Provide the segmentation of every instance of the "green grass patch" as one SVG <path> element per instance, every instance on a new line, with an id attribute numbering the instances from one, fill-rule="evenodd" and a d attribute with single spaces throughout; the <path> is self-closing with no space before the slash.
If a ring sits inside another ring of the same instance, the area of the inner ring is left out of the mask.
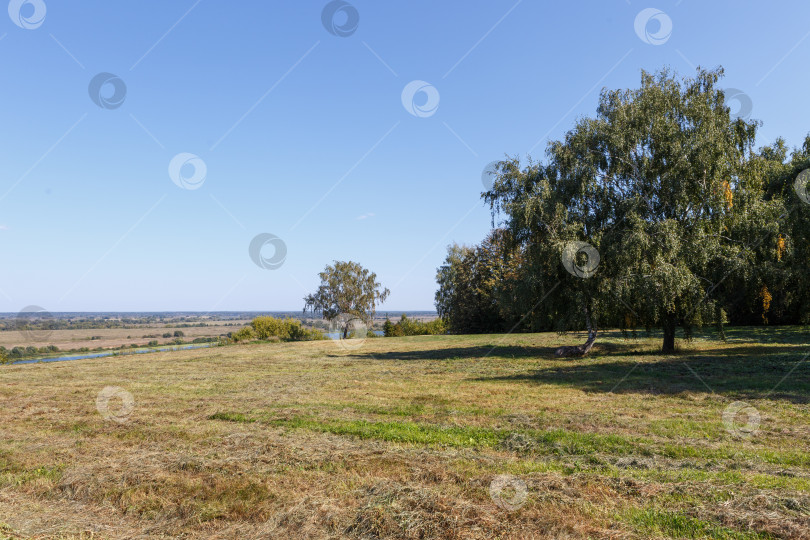
<path id="1" fill-rule="evenodd" d="M 663 511 L 651 508 L 646 508 L 629 511 L 625 513 L 623 521 L 627 521 L 646 535 L 661 535 L 665 537 L 693 539 L 703 539 L 708 538 L 720 540 L 761 540 L 774 539 L 772 535 L 750 531 L 737 531 L 723 526 L 675 512 Z"/>
<path id="2" fill-rule="evenodd" d="M 244 423 L 261 422 L 280 427 L 299 429 L 394 442 L 460 447 L 489 448 L 498 446 L 515 433 L 519 433 L 533 442 L 541 453 L 551 453 L 581 455 L 602 452 L 624 455 L 632 453 L 643 454 L 648 453 L 636 443 L 617 435 L 607 435 L 559 430 L 546 431 L 534 430 L 515 431 L 467 426 L 444 426 L 407 421 L 385 422 L 373 422 L 366 420 L 317 419 L 312 417 L 294 416 L 287 418 L 264 418 L 233 412 L 221 412 L 211 415 L 208 419 Z"/>
<path id="3" fill-rule="evenodd" d="M 0 486 L 20 486 L 33 483 L 40 481 L 55 483 L 61 480 L 65 466 L 60 465 L 51 467 L 47 466 L 42 466 L 34 468 L 22 468 L 10 465 L 3 468 L 0 472 Z"/>

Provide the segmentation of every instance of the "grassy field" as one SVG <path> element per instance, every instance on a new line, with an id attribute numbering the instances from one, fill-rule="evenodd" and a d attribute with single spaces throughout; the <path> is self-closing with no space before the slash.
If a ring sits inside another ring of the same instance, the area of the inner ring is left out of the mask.
<path id="1" fill-rule="evenodd" d="M 122 346 L 139 345 L 145 345 L 150 341 L 154 340 L 161 344 L 171 343 L 175 338 L 162 338 L 163 333 L 172 333 L 177 330 L 182 331 L 184 335 L 183 339 L 189 341 L 199 337 L 214 337 L 238 330 L 241 326 L 228 326 L 224 324 L 213 324 L 205 327 L 180 327 L 160 325 L 143 325 L 136 328 L 116 328 L 55 330 L 44 332 L 40 331 L 31 335 L 16 331 L 10 331 L 0 332 L 0 345 L 10 349 L 16 346 L 30 346 L 41 347 L 53 344 L 63 351 L 85 347 L 90 348 L 113 348 Z M 238 323 L 247 324 L 248 321 L 232 321 Z"/>
<path id="2" fill-rule="evenodd" d="M 369 339 L 348 350 L 333 342 L 259 344 L 51 364 L 0 367 L 0 538 L 487 538 L 810 538 L 810 361 L 810 337 L 806 328 L 730 330 L 728 343 L 698 337 L 675 355 L 661 356 L 659 339 L 623 340 L 618 333 L 605 334 L 588 359 L 553 359 L 553 348 L 585 340 L 577 335 L 439 336 Z"/>

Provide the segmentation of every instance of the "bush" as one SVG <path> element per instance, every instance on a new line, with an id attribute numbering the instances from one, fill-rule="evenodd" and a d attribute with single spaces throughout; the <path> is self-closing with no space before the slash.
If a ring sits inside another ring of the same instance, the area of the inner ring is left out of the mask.
<path id="1" fill-rule="evenodd" d="M 178 330 L 173 333 L 174 338 L 175 337 L 184 337 L 185 335 L 183 331 Z"/>
<path id="2" fill-rule="evenodd" d="M 234 333 L 230 335 L 231 339 L 235 342 L 245 341 L 249 341 L 255 339 L 256 335 L 252 327 L 247 326 Z"/>
<path id="3" fill-rule="evenodd" d="M 393 337 L 423 335 L 440 335 L 448 333 L 444 319 L 439 318 L 426 323 L 413 319 L 409 319 L 404 313 L 398 323 L 393 323 L 387 318 L 383 326 L 385 337 Z"/>
<path id="4" fill-rule="evenodd" d="M 308 329 L 303 326 L 300 320 L 292 318 L 281 319 L 269 316 L 261 316 L 254 319 L 249 326 L 229 335 L 231 340 L 236 342 L 256 339 L 268 341 L 305 341 L 326 339 L 325 335 L 319 329 Z"/>
<path id="5" fill-rule="evenodd" d="M 258 339 L 268 339 L 271 337 L 276 337 L 282 341 L 303 341 L 325 339 L 323 333 L 316 329 L 310 330 L 303 327 L 300 320 L 291 318 L 280 319 L 269 316 L 255 318 L 251 323 Z"/>
<path id="6" fill-rule="evenodd" d="M 287 333 L 284 322 L 284 320 L 275 318 L 276 317 L 263 316 L 254 318 L 251 324 L 257 338 L 260 339 L 267 339 L 272 336 L 276 336 L 280 338 Z"/>
<path id="7" fill-rule="evenodd" d="M 157 340 L 152 340 L 147 343 L 147 346 L 151 347 L 159 345 Z"/>

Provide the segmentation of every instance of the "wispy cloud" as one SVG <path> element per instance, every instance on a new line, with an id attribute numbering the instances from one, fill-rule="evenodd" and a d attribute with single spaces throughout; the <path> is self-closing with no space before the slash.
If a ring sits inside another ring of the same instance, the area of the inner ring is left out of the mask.
<path id="1" fill-rule="evenodd" d="M 8 226 L 4 225 L 0 225 L 0 231 L 2 231 L 9 230 Z"/>
<path id="2" fill-rule="evenodd" d="M 364 220 L 375 216 L 375 214 L 373 213 L 366 213 L 368 214 L 364 214 L 357 217 L 356 220 Z"/>

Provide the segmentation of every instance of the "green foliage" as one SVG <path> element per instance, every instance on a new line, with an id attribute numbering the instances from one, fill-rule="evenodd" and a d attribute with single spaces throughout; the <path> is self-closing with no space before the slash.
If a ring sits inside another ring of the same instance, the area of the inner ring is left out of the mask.
<path id="1" fill-rule="evenodd" d="M 320 340 L 325 339 L 324 333 L 317 329 L 308 329 L 303 326 L 300 320 L 291 318 L 286 318 L 282 319 L 269 316 L 261 316 L 253 319 L 250 326 L 245 327 L 230 335 L 233 342 L 250 341 L 255 339 L 264 340 L 277 339 L 283 341 L 303 341 Z"/>
<path id="2" fill-rule="evenodd" d="M 513 326 L 514 311 L 524 309 L 517 291 L 515 278 L 522 256 L 519 250 L 510 251 L 505 230 L 495 229 L 480 245 L 472 247 L 453 245 L 448 248 L 448 254 L 443 264 L 437 271 L 437 280 L 439 287 L 435 296 L 435 302 L 438 314 L 446 322 L 450 332 L 460 334 L 471 334 L 503 331 Z"/>
<path id="3" fill-rule="evenodd" d="M 359 263 L 351 262 L 335 261 L 334 265 L 327 265 L 324 271 L 319 274 L 321 282 L 317 291 L 304 298 L 304 312 L 320 313 L 328 321 L 338 320 L 342 328 L 342 337 L 347 338 L 352 328 L 359 321 L 371 326 L 377 304 L 384 302 L 390 293 L 377 280 L 376 274 L 364 268 Z"/>
<path id="4" fill-rule="evenodd" d="M 190 342 L 194 344 L 205 343 L 216 343 L 220 341 L 220 337 L 197 337 L 199 338 L 195 338 Z"/>
<path id="5" fill-rule="evenodd" d="M 231 334 L 231 339 L 235 342 L 248 341 L 256 339 L 256 334 L 251 326 L 247 326 Z"/>
<path id="6" fill-rule="evenodd" d="M 264 317 L 255 317 L 251 323 L 251 326 L 255 334 L 256 338 L 266 340 L 272 336 L 279 337 L 286 334 L 284 320 L 269 316 Z"/>
<path id="7" fill-rule="evenodd" d="M 434 320 L 429 322 L 422 322 L 415 319 L 410 319 L 403 313 L 401 318 L 397 323 L 393 323 L 387 318 L 383 326 L 384 334 L 385 337 L 394 337 L 424 335 L 439 335 L 446 334 L 447 330 L 445 322 L 440 318 Z"/>
<path id="8" fill-rule="evenodd" d="M 519 256 L 517 280 L 503 280 L 503 287 L 522 308 L 521 327 L 578 329 L 598 320 L 602 325 L 660 327 L 664 328 L 664 350 L 673 350 L 675 330 L 680 325 L 688 335 L 691 327 L 723 320 L 723 305 L 734 291 L 725 282 L 731 275 L 751 286 L 761 246 L 756 241 L 777 233 L 783 205 L 780 200 L 763 198 L 763 181 L 767 167 L 753 150 L 757 124 L 732 117 L 718 83 L 723 70 L 699 70 L 694 78 L 679 79 L 666 70 L 653 74 L 642 72 L 641 88 L 602 92 L 596 118 L 581 118 L 563 140 L 549 143 L 546 164 L 531 162 L 523 169 L 517 159 L 500 162 L 498 179 L 484 197 L 490 204 L 494 217 L 502 217 L 509 248 Z M 575 247 L 588 243 L 600 257 L 594 272 L 577 275 L 570 269 L 592 262 Z M 437 294 L 437 307 L 452 320 L 460 310 L 451 304 L 449 312 Z M 509 305 L 509 294 L 498 301 Z"/>

